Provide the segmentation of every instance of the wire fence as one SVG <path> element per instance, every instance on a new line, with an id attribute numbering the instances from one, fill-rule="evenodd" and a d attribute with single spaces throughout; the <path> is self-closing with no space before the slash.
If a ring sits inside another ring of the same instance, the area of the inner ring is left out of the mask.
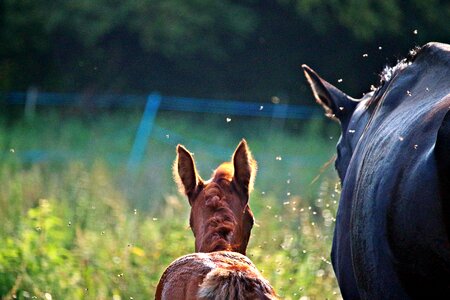
<path id="1" fill-rule="evenodd" d="M 320 109 L 312 106 L 253 102 L 247 102 L 232 100 L 202 99 L 166 96 L 153 92 L 147 96 L 139 95 L 96 94 L 59 93 L 39 92 L 33 88 L 26 92 L 19 92 L 3 93 L 2 97 L 6 104 L 12 106 L 24 106 L 24 115 L 33 115 L 36 107 L 42 106 L 65 107 L 94 107 L 102 109 L 127 109 L 132 108 L 143 109 L 143 115 L 137 130 L 132 148 L 128 156 L 127 165 L 129 172 L 133 172 L 140 165 L 150 139 L 155 138 L 166 143 L 165 136 L 171 135 L 170 142 L 181 141 L 182 137 L 176 138 L 177 134 L 154 124 L 157 113 L 162 110 L 171 111 L 179 111 L 199 113 L 208 113 L 243 116 L 305 120 L 321 118 L 322 114 Z M 21 154 L 28 162 L 35 162 L 43 160 L 69 160 L 78 156 L 80 154 L 57 151 L 46 151 L 35 149 Z M 208 148 L 214 147 L 214 153 L 230 152 L 220 147 L 208 144 Z M 304 162 L 304 158 L 292 157 L 288 160 L 294 163 L 300 160 Z M 196 141 L 197 144 L 202 142 Z"/>
<path id="2" fill-rule="evenodd" d="M 160 102 L 158 110 L 179 111 L 247 116 L 262 117 L 293 119 L 313 119 L 321 117 L 321 110 L 315 106 L 311 106 L 290 104 L 281 104 L 227 100 L 189 98 L 160 95 Z M 106 109 L 123 108 L 144 108 L 148 100 L 148 96 L 142 95 L 98 94 L 59 93 L 39 92 L 31 90 L 27 92 L 17 92 L 3 93 L 3 97 L 7 105 L 27 105 L 32 107 L 41 106 L 70 107 L 94 107 Z"/>

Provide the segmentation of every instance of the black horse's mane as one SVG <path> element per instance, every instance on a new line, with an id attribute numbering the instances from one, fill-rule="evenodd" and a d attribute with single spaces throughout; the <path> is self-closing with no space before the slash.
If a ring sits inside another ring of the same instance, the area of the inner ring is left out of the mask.
<path id="1" fill-rule="evenodd" d="M 422 48 L 417 46 L 409 51 L 408 56 L 402 59 L 398 60 L 396 65 L 392 66 L 386 65 L 382 71 L 379 75 L 380 80 L 378 86 L 374 88 L 374 92 L 367 104 L 369 106 L 373 104 L 373 103 L 377 103 L 381 96 L 384 92 L 385 88 L 389 85 L 390 81 L 399 73 L 403 70 L 415 60 L 417 56 L 420 52 Z"/>
<path id="2" fill-rule="evenodd" d="M 381 87 L 388 83 L 395 75 L 401 71 L 413 62 L 421 50 L 421 47 L 416 46 L 416 47 L 410 50 L 408 55 L 407 57 L 397 61 L 397 64 L 393 66 L 386 66 L 380 74 L 380 82 L 379 87 Z"/>

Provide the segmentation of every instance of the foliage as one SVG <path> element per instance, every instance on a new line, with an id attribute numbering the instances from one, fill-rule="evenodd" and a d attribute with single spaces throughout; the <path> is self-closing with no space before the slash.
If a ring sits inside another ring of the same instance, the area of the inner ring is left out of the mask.
<path id="1" fill-rule="evenodd" d="M 278 0 L 280 4 L 288 6 L 294 6 L 297 13 L 303 18 L 311 22 L 316 29 L 320 32 L 331 31 L 333 26 L 341 26 L 347 29 L 358 39 L 370 41 L 376 40 L 378 35 L 385 35 L 394 36 L 400 38 L 404 37 L 405 29 L 413 25 L 417 31 L 426 36 L 431 36 L 437 32 L 432 32 L 437 29 L 444 39 L 450 33 L 444 17 L 450 15 L 450 4 L 444 1 L 435 0 L 431 1 L 415 0 L 406 1 L 396 0 L 381 0 L 377 1 L 369 0 L 296 0 L 292 1 Z M 386 20 L 390 21 L 386 25 Z"/>
<path id="2" fill-rule="evenodd" d="M 368 40 L 373 39 L 376 35 L 384 33 L 386 34 L 397 35 L 401 32 L 401 19 L 402 13 L 400 9 L 398 1 L 392 1 L 388 0 L 376 1 L 367 0 L 359 1 L 340 1 L 342 0 L 326 1 L 319 0 L 313 1 L 300 1 L 296 1 L 296 6 L 298 13 L 314 23 L 313 23 L 316 28 L 321 31 L 328 30 L 333 23 L 342 25 L 347 28 L 354 34 L 356 38 Z M 388 27 L 385 23 L 386 19 L 392 20 Z M 336 22 L 330 22 L 330 18 Z"/>
<path id="3" fill-rule="evenodd" d="M 84 85 L 90 81 L 82 79 L 79 73 L 92 79 L 96 76 L 109 76 L 112 72 L 122 79 L 119 84 L 129 80 L 126 74 L 121 74 L 124 68 L 130 72 L 126 65 L 135 64 L 141 64 L 143 59 L 155 53 L 164 58 L 182 63 L 187 57 L 202 57 L 206 59 L 219 60 L 229 56 L 233 50 L 241 47 L 256 25 L 255 13 L 247 8 L 229 1 L 182 1 L 178 0 L 128 1 L 20 1 L 8 0 L 3 2 L 2 12 L 4 17 L 0 31 L 1 46 L 0 75 L 16 77 L 21 82 L 20 77 L 25 69 L 51 68 L 58 73 L 43 74 L 44 78 L 54 82 L 52 88 L 60 88 L 63 83 L 57 78 L 62 75 L 67 79 L 75 79 Z M 32 78 L 28 78 L 28 84 L 35 84 L 49 85 L 41 78 L 36 78 L 37 74 L 31 74 Z M 129 57 L 131 52 L 139 56 L 137 61 Z M 57 70 L 58 65 L 69 69 Z M 33 60 L 40 57 L 39 63 Z M 19 72 L 10 75 L 6 72 Z M 88 74 L 94 70 L 94 76 Z M 134 65 L 130 68 L 139 68 Z"/>
<path id="4" fill-rule="evenodd" d="M 221 1 L 204 0 L 100 1 L 23 1 L 5 0 L 0 3 L 0 90 L 24 90 L 35 84 L 43 90 L 147 92 L 155 90 L 172 95 L 251 99 L 255 98 L 268 99 L 275 94 L 286 100 L 297 101 L 307 94 L 298 83 L 301 73 L 298 65 L 306 62 L 333 75 L 333 80 L 346 75 L 343 86 L 359 93 L 366 90 L 375 80 L 373 74 L 381 70 L 386 61 L 393 62 L 407 53 L 410 48 L 432 40 L 448 42 L 450 31 L 447 21 L 450 14 L 450 3 L 439 0 L 379 0 L 331 0 Z M 359 61 L 363 53 L 373 52 L 363 61 Z M 377 51 L 382 46 L 383 52 Z"/>
<path id="5" fill-rule="evenodd" d="M 333 170 L 325 171 L 317 182 L 310 183 L 332 151 L 334 141 L 329 140 L 330 131 L 320 123 L 304 124 L 295 134 L 264 120 L 239 120 L 234 118 L 228 124 L 222 116 L 205 118 L 205 123 L 189 121 L 191 117 L 198 120 L 198 116 L 163 115 L 157 119 L 158 126 L 171 129 L 170 136 L 159 139 L 156 131 L 142 167 L 134 181 L 123 169 L 126 161 L 108 154 L 129 152 L 129 138 L 139 118 L 123 114 L 97 117 L 95 121 L 60 115 L 39 113 L 34 120 L 22 121 L 10 126 L 0 122 L 0 147 L 3 151 L 1 158 L 0 180 L 0 295 L 10 300 L 15 294 L 20 300 L 35 297 L 42 299 L 145 299 L 152 298 L 157 283 L 165 267 L 178 257 L 194 251 L 194 238 L 188 226 L 189 207 L 185 198 L 178 195 L 170 174 L 175 152 L 172 144 L 165 145 L 165 141 L 178 140 L 174 133 L 179 133 L 188 147 L 195 151 L 200 170 L 205 177 L 218 162 L 229 158 L 235 145 L 244 134 L 247 138 L 260 167 L 251 203 L 256 219 L 248 251 L 249 256 L 284 299 L 297 299 L 301 297 L 335 299 L 340 297 L 329 261 L 329 255 L 333 224 L 339 190 Z M 23 154 L 29 149 L 70 150 L 79 154 L 65 157 L 31 158 Z M 296 164 L 289 166 L 289 155 L 313 151 L 320 156 L 317 165 L 304 166 Z M 216 150 L 224 146 L 224 154 L 211 152 L 211 145 L 216 145 Z M 211 133 L 221 127 L 222 135 L 213 135 L 207 131 L 210 126 Z M 121 127 L 125 122 L 129 123 L 130 129 Z M 266 129 L 270 126 L 275 130 L 271 133 Z M 281 141 L 289 148 L 279 147 Z"/>

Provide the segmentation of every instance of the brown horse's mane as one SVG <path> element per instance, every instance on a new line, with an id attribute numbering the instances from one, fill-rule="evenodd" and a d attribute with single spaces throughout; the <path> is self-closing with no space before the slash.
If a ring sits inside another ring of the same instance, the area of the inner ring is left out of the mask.
<path id="1" fill-rule="evenodd" d="M 234 168 L 231 162 L 223 162 L 215 171 L 214 170 L 212 182 L 216 182 L 222 179 L 227 179 L 225 180 L 231 181 L 233 177 L 234 173 Z"/>
<path id="2" fill-rule="evenodd" d="M 230 236 L 236 227 L 237 223 L 234 214 L 230 208 L 225 194 L 221 185 L 226 185 L 230 184 L 234 172 L 232 164 L 228 163 L 222 163 L 216 170 L 210 183 L 205 187 L 205 206 L 213 212 L 213 215 L 205 223 L 207 230 L 203 239 L 203 242 L 209 244 L 212 251 L 225 250 L 233 251 L 234 246 L 230 244 L 231 236 Z"/>

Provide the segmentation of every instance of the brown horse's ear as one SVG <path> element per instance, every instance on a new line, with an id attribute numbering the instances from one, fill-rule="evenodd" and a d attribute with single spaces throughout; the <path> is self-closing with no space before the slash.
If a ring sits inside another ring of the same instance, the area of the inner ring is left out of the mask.
<path id="1" fill-rule="evenodd" d="M 198 185 L 201 181 L 201 179 L 197 172 L 194 160 L 190 152 L 182 145 L 177 145 L 177 157 L 174 163 L 173 170 L 174 179 L 178 186 L 179 190 L 190 198 Z"/>
<path id="2" fill-rule="evenodd" d="M 324 108 L 326 115 L 331 118 L 339 120 L 341 123 L 346 122 L 348 118 L 352 115 L 358 103 L 357 100 L 352 98 L 322 78 L 313 70 L 308 66 L 304 64 L 302 67 L 305 75 L 313 93 L 316 101 L 319 104 Z"/>
<path id="3" fill-rule="evenodd" d="M 247 202 L 250 192 L 252 191 L 257 168 L 256 162 L 253 158 L 244 138 L 238 146 L 234 152 L 232 160 L 234 168 L 234 173 L 233 180 L 239 187 L 244 193 L 247 197 Z"/>

